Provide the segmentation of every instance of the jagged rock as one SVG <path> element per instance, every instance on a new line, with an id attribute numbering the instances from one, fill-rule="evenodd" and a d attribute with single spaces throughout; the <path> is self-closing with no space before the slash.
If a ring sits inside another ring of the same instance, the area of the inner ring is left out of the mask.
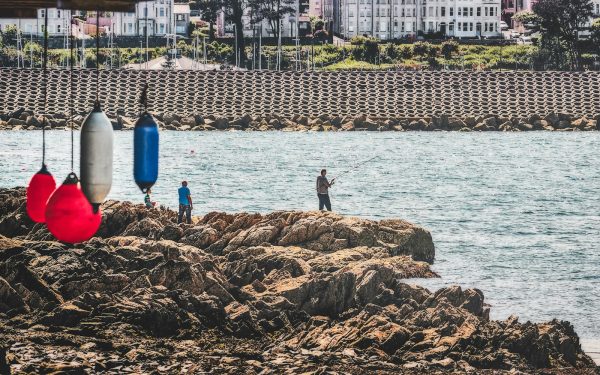
<path id="1" fill-rule="evenodd" d="M 151 209 L 125 202 L 107 201 L 103 206 L 104 219 L 96 237 L 83 244 L 65 245 L 54 241 L 43 225 L 31 223 L 25 214 L 24 189 L 0 189 L 0 320 L 0 372 L 28 372 L 177 373 L 181 372 L 256 373 L 310 372 L 385 373 L 440 371 L 453 372 L 512 369 L 523 372 L 544 368 L 593 371 L 594 363 L 583 353 L 573 328 L 568 322 L 520 323 L 515 316 L 501 322 L 489 320 L 489 309 L 480 290 L 452 286 L 433 292 L 405 281 L 410 278 L 438 277 L 429 267 L 434 257 L 434 245 L 427 230 L 401 220 L 372 221 L 319 212 L 275 212 L 267 215 L 243 213 L 231 214 L 213 212 L 193 219 L 193 224 L 176 225 L 176 213 L 165 209 Z"/>

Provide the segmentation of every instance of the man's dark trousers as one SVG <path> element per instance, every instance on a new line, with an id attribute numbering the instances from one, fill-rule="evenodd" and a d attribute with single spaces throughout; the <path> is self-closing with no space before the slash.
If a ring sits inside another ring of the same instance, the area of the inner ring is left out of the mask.
<path id="1" fill-rule="evenodd" d="M 319 202 L 319 210 L 323 210 L 324 207 L 326 207 L 328 211 L 331 211 L 331 203 L 328 194 L 318 194 Z"/>

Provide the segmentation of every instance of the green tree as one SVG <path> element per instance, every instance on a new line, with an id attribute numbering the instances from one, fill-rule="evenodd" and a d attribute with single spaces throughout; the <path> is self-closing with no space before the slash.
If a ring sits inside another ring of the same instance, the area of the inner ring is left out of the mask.
<path id="1" fill-rule="evenodd" d="M 4 30 L 5 31 L 1 32 L 4 43 L 3 44 L 8 47 L 16 47 L 17 43 L 17 37 L 19 33 L 20 33 L 15 25 L 7 25 Z"/>
<path id="2" fill-rule="evenodd" d="M 352 51 L 353 55 L 356 60 L 360 60 L 372 63 L 376 62 L 377 58 L 379 54 L 379 40 L 375 38 L 368 37 L 362 36 L 358 36 L 351 39 L 351 44 L 355 46 Z"/>
<path id="3" fill-rule="evenodd" d="M 445 59 L 451 59 L 454 53 L 458 53 L 459 49 L 459 43 L 453 40 L 446 40 L 448 41 L 444 41 L 441 45 L 441 52 Z"/>
<path id="4" fill-rule="evenodd" d="M 591 39 L 593 44 L 596 51 L 596 52 L 600 54 L 600 18 L 596 18 L 598 19 L 593 20 L 591 27 Z"/>
<path id="5" fill-rule="evenodd" d="M 393 61 L 397 59 L 398 57 L 398 51 L 394 45 L 393 43 L 389 43 L 384 50 L 385 54 L 390 61 Z"/>
<path id="6" fill-rule="evenodd" d="M 430 54 L 431 47 L 432 47 L 430 43 L 426 42 L 415 42 L 413 45 L 413 51 L 414 55 L 418 56 L 421 58 Z"/>
<path id="7" fill-rule="evenodd" d="M 528 28 L 536 31 L 539 25 L 541 20 L 539 16 L 535 13 L 531 11 L 522 11 L 515 14 L 512 19 L 524 25 Z"/>
<path id="8" fill-rule="evenodd" d="M 243 33 L 244 27 L 243 18 L 249 6 L 249 2 L 246 0 L 223 0 L 223 9 L 226 20 L 234 25 L 236 30 L 235 36 L 237 43 L 237 51 L 234 52 L 234 59 L 237 53 L 240 57 L 240 63 L 243 64 L 247 59 L 245 51 L 245 42 Z"/>
<path id="9" fill-rule="evenodd" d="M 408 59 L 412 58 L 413 54 L 413 51 L 410 45 L 401 45 L 399 49 L 399 56 L 403 59 Z"/>
<path id="10" fill-rule="evenodd" d="M 250 4 L 253 15 L 256 21 L 267 20 L 271 26 L 272 34 L 275 38 L 278 38 L 281 31 L 281 22 L 285 15 L 295 12 L 294 0 L 251 0 Z"/>
<path id="11" fill-rule="evenodd" d="M 561 57 L 556 54 L 562 54 L 566 55 L 568 66 L 572 69 L 579 69 L 581 53 L 579 45 L 579 33 L 585 29 L 585 25 L 593 15 L 593 6 L 591 0 L 541 0 L 533 5 L 533 11 L 540 17 L 536 21 L 542 35 L 542 42 L 541 47 L 549 51 L 556 61 L 560 61 Z"/>
<path id="12" fill-rule="evenodd" d="M 214 40 L 214 25 L 216 24 L 219 13 L 223 7 L 223 0 L 195 0 L 190 3 L 191 9 L 198 10 L 200 13 L 201 19 L 209 24 L 209 34 L 208 36 L 210 41 Z"/>

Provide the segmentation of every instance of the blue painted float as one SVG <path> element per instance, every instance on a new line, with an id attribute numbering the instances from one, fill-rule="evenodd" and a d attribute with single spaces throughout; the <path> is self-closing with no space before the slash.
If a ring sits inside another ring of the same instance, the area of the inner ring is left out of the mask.
<path id="1" fill-rule="evenodd" d="M 144 193 L 154 185 L 158 177 L 159 151 L 159 139 L 158 126 L 154 119 L 148 112 L 144 112 L 135 124 L 134 133 L 134 178 L 136 183 Z"/>

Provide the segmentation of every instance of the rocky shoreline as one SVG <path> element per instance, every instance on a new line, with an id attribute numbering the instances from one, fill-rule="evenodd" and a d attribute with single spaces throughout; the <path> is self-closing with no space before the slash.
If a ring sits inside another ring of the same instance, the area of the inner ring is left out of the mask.
<path id="1" fill-rule="evenodd" d="M 165 209 L 149 210 L 138 204 L 110 201 L 103 205 L 104 220 L 96 237 L 86 243 L 73 246 L 54 242 L 44 226 L 30 222 L 25 212 L 24 188 L 0 189 L 0 372 L 29 373 L 241 373 L 378 374 L 537 372 L 542 368 L 546 374 L 594 374 L 599 370 L 581 349 L 578 337 L 568 322 L 555 320 L 545 323 L 520 322 L 516 316 L 498 322 L 489 319 L 489 308 L 481 291 L 453 286 L 435 292 L 407 283 L 403 279 L 438 277 L 430 268 L 436 253 L 430 232 L 403 220 L 372 221 L 319 212 L 274 212 L 268 215 L 212 213 L 194 219 L 193 225 L 175 225 L 176 213 Z"/>
<path id="2" fill-rule="evenodd" d="M 508 131 L 512 132 L 523 131 L 593 131 L 600 130 L 600 114 L 590 117 L 561 113 L 551 113 L 544 115 L 534 115 L 524 118 L 499 116 L 492 114 L 476 117 L 452 118 L 445 115 L 434 116 L 429 118 L 370 118 L 366 116 L 346 117 L 325 115 L 313 117 L 299 116 L 288 118 L 275 115 L 268 115 L 259 117 L 246 115 L 238 118 L 195 115 L 196 116 L 181 116 L 174 114 L 154 114 L 161 129 L 179 131 L 300 131 L 423 131 Z M 0 130 L 40 130 L 43 126 L 43 118 L 30 111 L 21 109 L 15 112 L 0 114 Z M 109 114 L 114 130 L 132 130 L 137 119 L 119 115 Z M 56 129 L 69 129 L 68 114 L 49 114 L 47 128 Z M 74 120 L 76 129 L 80 126 L 84 117 L 78 114 Z"/>

